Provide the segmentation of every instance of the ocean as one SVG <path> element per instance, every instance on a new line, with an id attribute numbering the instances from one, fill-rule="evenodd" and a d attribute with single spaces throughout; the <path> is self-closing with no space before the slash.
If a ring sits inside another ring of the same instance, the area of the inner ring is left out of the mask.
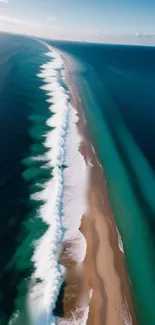
<path id="1" fill-rule="evenodd" d="M 64 285 L 64 267 L 58 263 L 61 245 L 68 240 L 78 240 L 78 246 L 74 251 L 74 260 L 82 261 L 85 255 L 86 245 L 84 238 L 79 230 L 82 214 L 85 208 L 84 195 L 86 183 L 86 169 L 84 160 L 78 149 L 81 140 L 76 130 L 77 115 L 76 110 L 70 105 L 70 93 L 63 79 L 63 62 L 59 54 L 42 41 L 19 36 L 0 34 L 0 118 L 1 128 L 0 159 L 1 163 L 0 176 L 0 198 L 1 224 L 2 230 L 1 239 L 0 316 L 0 324 L 14 324 L 18 325 L 39 324 L 55 324 L 56 316 L 63 312 L 57 301 L 60 292 Z M 75 171 L 78 166 L 81 170 L 81 176 L 77 177 Z M 74 211 L 75 220 L 70 219 Z M 83 250 L 78 250 L 81 244 Z M 83 311 L 83 318 L 87 311 Z"/>
<path id="2" fill-rule="evenodd" d="M 29 149 L 32 143 L 30 132 L 31 122 L 28 117 L 32 113 L 35 101 L 38 101 L 38 88 L 40 83 L 35 77 L 38 67 L 35 57 L 35 51 L 39 51 L 39 43 L 38 48 L 31 48 L 28 44 L 22 37 L 18 37 L 0 34 L 0 125 L 0 162 L 1 166 L 0 171 L 0 200 L 1 222 L 1 234 L 0 238 L 1 244 L 1 266 L 0 289 L 1 304 L 0 311 L 0 324 L 6 324 L 14 309 L 14 302 L 17 298 L 19 287 L 24 280 L 25 274 L 30 267 L 29 262 L 26 267 L 20 269 L 15 260 L 15 254 L 20 242 L 20 230 L 28 212 L 27 201 L 29 194 L 28 186 L 22 176 L 25 169 L 23 161 L 28 155 Z"/>
<path id="3" fill-rule="evenodd" d="M 90 138 L 97 151 L 105 175 L 110 202 L 114 213 L 117 226 L 122 238 L 127 269 L 131 283 L 132 295 L 137 320 L 140 325 L 155 324 L 154 302 L 155 298 L 155 202 L 154 198 L 155 188 L 155 153 L 154 149 L 155 97 L 155 47 L 143 47 L 51 41 L 39 41 L 35 39 L 0 33 L 0 205 L 1 216 L 0 257 L 0 325 L 48 325 L 55 324 L 58 316 L 62 312 L 58 298 L 64 284 L 64 267 L 58 263 L 58 253 L 61 243 L 78 238 L 80 243 L 74 253 L 75 260 L 83 262 L 86 246 L 83 236 L 78 231 L 85 206 L 84 195 L 87 178 L 84 160 L 79 151 L 80 138 L 76 131 L 77 114 L 70 102 L 70 93 L 64 79 L 64 65 L 59 53 L 50 49 L 50 45 L 72 56 L 74 63 L 73 73 L 75 86 L 78 91 Z M 75 172 L 78 167 L 81 171 L 80 176 Z"/>

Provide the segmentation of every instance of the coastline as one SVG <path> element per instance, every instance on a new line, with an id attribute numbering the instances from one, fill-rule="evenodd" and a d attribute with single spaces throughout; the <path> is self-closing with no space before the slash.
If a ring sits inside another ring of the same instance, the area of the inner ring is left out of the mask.
<path id="1" fill-rule="evenodd" d="M 71 80 L 72 66 L 71 58 L 64 53 L 59 52 L 64 62 L 65 72 L 65 81 L 71 93 L 71 103 L 76 110 L 79 118 L 77 125 L 78 131 L 82 138 L 81 145 L 79 149 L 85 160 L 89 172 L 89 176 L 87 198 L 88 211 L 83 215 L 80 230 L 86 239 L 87 247 L 86 255 L 83 263 L 82 272 L 80 278 L 77 274 L 76 269 L 76 264 L 71 259 L 66 261 L 66 257 L 62 258 L 62 264 L 69 269 L 69 274 L 64 294 L 64 319 L 67 319 L 78 301 L 81 287 L 82 294 L 86 297 L 87 304 L 89 301 L 89 309 L 87 325 L 98 325 L 102 324 L 109 325 L 114 324 L 123 325 L 137 324 L 134 312 L 130 293 L 129 280 L 126 270 L 124 256 L 120 248 L 120 241 L 118 231 L 114 219 L 113 213 L 109 204 L 104 173 L 99 161 L 96 153 L 89 139 L 85 125 L 81 104 L 79 100 L 77 92 Z M 68 303 L 68 295 L 74 295 L 74 304 L 70 298 Z M 89 290 L 93 290 L 91 300 L 89 297 Z M 73 281 L 74 277 L 74 285 L 69 284 Z M 64 322 L 60 321 L 61 325 Z M 64 251 L 67 250 L 65 246 Z"/>

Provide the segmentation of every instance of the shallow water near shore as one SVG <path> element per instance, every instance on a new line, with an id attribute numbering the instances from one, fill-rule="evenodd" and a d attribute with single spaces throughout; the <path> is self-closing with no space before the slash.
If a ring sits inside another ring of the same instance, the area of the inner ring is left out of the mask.
<path id="1" fill-rule="evenodd" d="M 76 127 L 76 123 L 78 119 L 76 111 L 70 103 L 70 93 L 63 80 L 64 65 L 60 55 L 46 44 L 37 40 L 21 37 L 1 34 L 0 42 L 3 46 L 1 50 L 1 65 L 4 71 L 2 83 L 1 102 L 4 121 L 4 132 L 7 136 L 8 142 L 14 140 L 11 147 L 4 146 L 4 157 L 7 156 L 7 151 L 9 147 L 8 160 L 11 156 L 14 168 L 10 169 L 10 176 L 16 183 L 18 192 L 15 191 L 16 187 L 11 187 L 7 180 L 2 181 L 2 191 L 6 187 L 6 197 L 4 201 L 3 191 L 0 196 L 3 202 L 2 219 L 7 214 L 8 192 L 10 208 L 4 233 L 3 244 L 5 246 L 5 237 L 9 234 L 8 249 L 3 250 L 2 255 L 1 295 L 2 299 L 0 314 L 0 324 L 37 324 L 41 322 L 46 325 L 55 323 L 58 312 L 55 308 L 59 299 L 59 293 L 63 285 L 65 268 L 59 263 L 59 257 L 63 241 L 72 240 L 79 238 L 78 244 L 73 253 L 74 259 L 79 262 L 83 260 L 86 248 L 84 237 L 79 232 L 80 222 L 85 205 L 85 190 L 87 182 L 87 174 L 84 159 L 78 150 L 80 139 Z M 16 128 L 8 130 L 10 119 L 16 120 Z M 77 165 L 81 169 L 80 178 L 76 172 Z M 8 106 L 8 100 L 12 98 L 13 106 Z M 15 207 L 11 209 L 12 201 L 13 200 Z M 20 144 L 19 148 L 16 147 L 17 140 Z M 4 116 L 7 108 L 9 114 Z M 11 80 L 13 71 L 17 72 L 13 76 Z M 19 102 L 19 93 L 22 97 Z M 6 170 L 6 179 L 9 176 Z M 11 68 L 7 71 L 9 63 Z M 8 307 L 8 294 L 10 298 Z M 74 221 L 72 217 L 74 213 Z"/>

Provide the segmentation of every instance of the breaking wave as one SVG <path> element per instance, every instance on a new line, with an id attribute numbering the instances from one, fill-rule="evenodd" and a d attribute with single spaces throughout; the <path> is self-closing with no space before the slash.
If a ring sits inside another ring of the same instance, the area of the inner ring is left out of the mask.
<path id="1" fill-rule="evenodd" d="M 81 139 L 78 133 L 76 125 L 78 119 L 77 112 L 70 103 L 70 94 L 63 82 L 64 65 L 60 54 L 47 45 L 50 51 L 45 55 L 49 58 L 48 62 L 40 67 L 40 73 L 36 76 L 42 79 L 43 83 L 42 88 L 46 93 L 48 97 L 47 101 L 49 104 L 50 117 L 46 123 L 49 130 L 45 135 L 45 139 L 43 144 L 46 150 L 43 156 L 38 155 L 30 158 L 34 161 L 45 161 L 43 168 L 50 168 L 51 172 L 50 179 L 43 184 L 37 184 L 43 189 L 31 195 L 32 201 L 39 201 L 43 202 L 39 209 L 38 214 L 44 223 L 48 225 L 48 229 L 40 239 L 35 242 L 35 250 L 32 258 L 35 268 L 32 278 L 32 283 L 28 303 L 28 307 L 30 311 L 31 319 L 32 324 L 55 324 L 55 316 L 52 314 L 56 304 L 60 289 L 64 279 L 65 268 L 59 264 L 59 257 L 63 241 L 73 239 L 78 239 L 73 255 L 74 259 L 78 262 L 83 262 L 86 251 L 86 242 L 79 230 L 82 216 L 86 208 L 85 195 L 87 180 L 86 165 L 83 156 L 80 154 L 79 149 Z"/>

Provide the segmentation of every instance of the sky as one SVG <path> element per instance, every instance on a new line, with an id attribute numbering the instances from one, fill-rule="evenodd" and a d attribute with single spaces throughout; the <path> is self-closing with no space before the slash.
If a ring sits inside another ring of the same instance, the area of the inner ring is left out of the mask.
<path id="1" fill-rule="evenodd" d="M 62 39 L 80 41 L 105 42 L 121 42 L 125 43 L 144 42 L 155 43 L 155 0 L 0 0 L 0 31 L 5 31 L 15 33 L 19 33 L 38 36 L 53 39 Z"/>

